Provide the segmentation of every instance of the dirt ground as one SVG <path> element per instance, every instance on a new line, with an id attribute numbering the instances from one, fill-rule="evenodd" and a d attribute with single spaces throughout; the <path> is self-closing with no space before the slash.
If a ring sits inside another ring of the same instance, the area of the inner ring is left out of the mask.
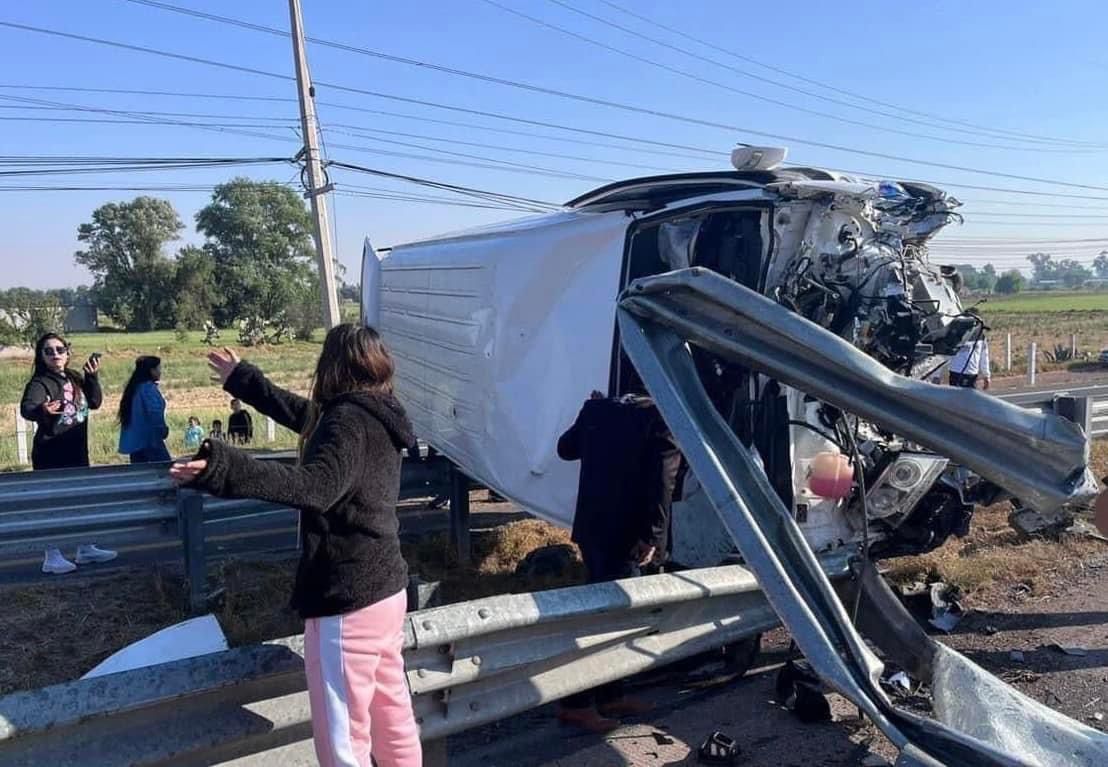
<path id="1" fill-rule="evenodd" d="M 740 681 L 713 678 L 710 668 L 689 675 L 660 673 L 637 680 L 633 695 L 655 707 L 653 711 L 626 723 L 607 737 L 584 734 L 557 723 L 555 706 L 548 706 L 451 739 L 450 760 L 455 767 L 672 767 L 697 764 L 696 748 L 715 730 L 736 738 L 743 754 L 739 764 L 748 767 L 844 767 L 895 762 L 896 751 L 873 724 L 858 718 L 856 707 L 838 695 L 830 695 L 833 722 L 806 725 L 777 704 L 775 674 L 786 657 L 787 636 L 779 629 L 766 637 L 759 666 Z M 1102 731 L 1108 730 L 1108 546 L 1104 546 L 1034 594 L 1022 583 L 1009 580 L 967 600 L 971 611 L 950 636 L 937 637 L 1040 702 Z M 1056 644 L 1084 654 L 1069 655 L 1050 647 Z M 1023 652 L 1022 662 L 1011 660 L 1012 651 Z"/>

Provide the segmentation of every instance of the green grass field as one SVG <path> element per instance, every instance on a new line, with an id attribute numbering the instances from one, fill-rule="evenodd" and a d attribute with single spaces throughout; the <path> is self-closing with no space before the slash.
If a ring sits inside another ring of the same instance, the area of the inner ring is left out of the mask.
<path id="1" fill-rule="evenodd" d="M 1108 292 L 1051 292 L 1025 293 L 1009 297 L 991 296 L 980 308 L 983 314 L 988 315 L 1004 313 L 1108 312 Z"/>
<path id="2" fill-rule="evenodd" d="M 183 433 L 189 416 L 197 416 L 206 430 L 217 417 L 225 423 L 229 414 L 229 398 L 210 378 L 205 357 L 209 349 L 202 341 L 203 333 L 190 333 L 186 339 L 178 339 L 172 330 L 146 333 L 103 332 L 70 335 L 75 366 L 93 352 L 102 353 L 101 380 L 105 395 L 104 407 L 91 418 L 90 452 L 93 463 L 114 463 L 127 460 L 117 452 L 119 428 L 115 421 L 119 398 L 138 356 L 152 354 L 161 357 L 163 370 L 162 390 L 167 400 L 167 417 L 171 430 L 169 448 L 173 454 L 184 454 Z M 319 342 L 291 342 L 282 345 L 244 348 L 228 343 L 244 358 L 259 365 L 274 381 L 295 391 L 306 392 L 320 347 Z M 0 360 L 0 470 L 18 469 L 15 412 L 30 374 L 30 357 Z M 265 419 L 255 413 L 256 446 L 282 449 L 295 446 L 297 436 L 277 426 L 274 442 L 265 441 Z M 233 338 L 234 332 L 226 331 L 224 337 Z"/>

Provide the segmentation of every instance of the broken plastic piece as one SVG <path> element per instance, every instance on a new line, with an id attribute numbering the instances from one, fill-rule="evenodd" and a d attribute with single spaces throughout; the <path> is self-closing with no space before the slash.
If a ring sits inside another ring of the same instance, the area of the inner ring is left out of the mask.
<path id="1" fill-rule="evenodd" d="M 740 748 L 735 740 L 719 731 L 714 731 L 703 743 L 698 750 L 698 759 L 702 764 L 715 765 L 734 765 L 740 752 Z"/>
<path id="2" fill-rule="evenodd" d="M 1084 648 L 1076 647 L 1069 647 L 1063 646 L 1057 643 L 1054 643 L 1047 646 L 1048 648 L 1064 654 L 1075 657 L 1086 657 L 1088 653 Z"/>

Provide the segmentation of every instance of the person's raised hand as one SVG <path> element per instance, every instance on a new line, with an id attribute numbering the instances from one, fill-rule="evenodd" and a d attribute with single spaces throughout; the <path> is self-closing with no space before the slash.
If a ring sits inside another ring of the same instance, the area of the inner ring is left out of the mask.
<path id="1" fill-rule="evenodd" d="M 94 356 L 89 358 L 89 359 L 85 364 L 83 369 L 85 374 L 91 376 L 95 376 L 99 372 L 100 366 L 100 359 Z"/>
<path id="2" fill-rule="evenodd" d="M 239 357 L 231 348 L 225 347 L 221 350 L 214 350 L 208 353 L 208 364 L 213 373 L 213 381 L 217 381 L 222 384 L 225 384 L 231 374 L 240 361 Z"/>
<path id="3" fill-rule="evenodd" d="M 169 470 L 169 476 L 177 485 L 187 485 L 193 481 L 207 469 L 207 459 L 197 459 L 193 460 L 173 463 Z"/>

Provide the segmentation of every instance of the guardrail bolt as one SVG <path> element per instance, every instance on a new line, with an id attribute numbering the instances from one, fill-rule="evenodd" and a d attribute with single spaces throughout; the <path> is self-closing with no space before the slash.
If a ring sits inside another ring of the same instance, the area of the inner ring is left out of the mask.
<path id="1" fill-rule="evenodd" d="M 475 656 L 471 658 L 471 660 L 472 664 L 476 666 L 480 666 L 482 662 L 481 658 L 479 656 Z"/>
<path id="2" fill-rule="evenodd" d="M 417 676 L 420 678 L 425 678 L 426 676 L 426 670 L 421 668 L 417 670 Z"/>
<path id="3" fill-rule="evenodd" d="M 422 626 L 425 630 L 429 631 L 432 629 L 433 625 L 431 621 L 423 621 Z"/>
<path id="4" fill-rule="evenodd" d="M 488 619 L 490 615 L 490 611 L 486 608 L 482 608 L 478 610 L 478 614 L 479 618 L 483 619 Z"/>

